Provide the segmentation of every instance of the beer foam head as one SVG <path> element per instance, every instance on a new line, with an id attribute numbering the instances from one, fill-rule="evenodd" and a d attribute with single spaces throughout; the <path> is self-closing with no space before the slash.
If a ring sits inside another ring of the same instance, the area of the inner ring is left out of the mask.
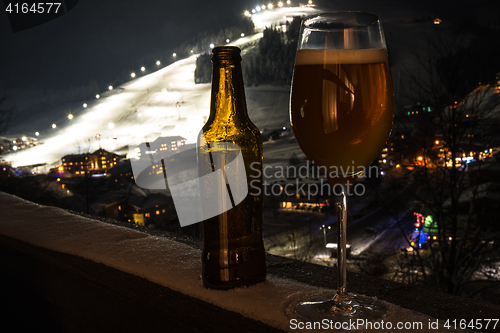
<path id="1" fill-rule="evenodd" d="M 388 57 L 386 49 L 363 49 L 357 50 L 335 49 L 302 49 L 297 51 L 296 65 L 314 65 L 330 63 L 331 64 L 358 64 L 381 63 L 387 62 Z"/>

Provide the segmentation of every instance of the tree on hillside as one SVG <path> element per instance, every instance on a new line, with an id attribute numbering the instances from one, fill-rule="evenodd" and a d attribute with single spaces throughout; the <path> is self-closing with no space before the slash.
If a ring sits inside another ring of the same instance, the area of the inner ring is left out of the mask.
<path id="1" fill-rule="evenodd" d="M 291 82 L 296 53 L 301 19 L 297 18 L 290 23 L 286 23 L 286 33 L 279 28 L 274 26 L 267 28 L 263 31 L 263 36 L 259 41 L 258 46 L 259 50 L 258 55 L 253 55 L 246 59 L 246 63 L 243 67 L 244 82 L 250 86 L 256 86 L 262 84 L 268 84 L 289 85 Z"/>
<path id="2" fill-rule="evenodd" d="M 408 156 L 404 164 L 413 168 L 413 183 L 407 186 L 407 190 L 420 204 L 419 211 L 432 216 L 433 221 L 425 225 L 430 248 L 421 249 L 414 243 L 411 259 L 414 264 L 404 267 L 414 280 L 452 294 L 471 296 L 481 291 L 488 280 L 488 288 L 500 289 L 498 265 L 500 258 L 500 228 L 496 214 L 500 205 L 500 200 L 491 198 L 491 194 L 500 190 L 500 174 L 496 162 L 489 158 L 491 150 L 499 145 L 499 134 L 496 129 L 499 117 L 500 99 L 494 92 L 494 87 L 488 83 L 500 63 L 489 50 L 491 37 L 496 32 L 483 29 L 479 35 L 450 25 L 450 27 L 436 26 L 434 31 L 426 38 L 425 49 L 417 49 L 414 53 L 416 67 L 403 73 L 401 80 L 407 83 L 403 96 L 415 104 L 415 114 L 402 114 L 407 119 L 399 126 L 410 149 L 416 153 L 412 156 Z M 469 163 L 471 157 L 475 161 Z"/>
<path id="3" fill-rule="evenodd" d="M 212 71 L 211 54 L 208 50 L 211 43 L 215 46 L 227 44 L 226 40 L 232 41 L 241 37 L 241 34 L 246 35 L 250 35 L 254 33 L 254 25 L 251 19 L 244 17 L 237 23 L 239 24 L 214 32 L 206 31 L 195 38 L 195 42 L 188 42 L 179 47 L 181 51 L 180 56 L 186 56 L 190 54 L 191 50 L 195 53 L 202 53 L 197 57 L 194 78 L 195 83 L 210 83 Z"/>
<path id="4" fill-rule="evenodd" d="M 252 20 L 247 17 L 241 17 L 234 25 L 218 30 L 211 30 L 209 29 L 199 34 L 191 40 L 184 43 L 176 49 L 178 56 L 184 57 L 189 56 L 192 52 L 197 53 L 202 53 L 209 52 L 211 44 L 218 46 L 227 44 L 227 40 L 233 41 L 241 38 L 241 34 L 248 36 L 255 34 L 255 28 Z"/>
<path id="5" fill-rule="evenodd" d="M 196 58 L 196 66 L 194 74 L 194 77 L 195 83 L 210 83 L 211 81 L 212 67 L 211 59 L 211 55 L 208 53 L 203 53 Z"/>

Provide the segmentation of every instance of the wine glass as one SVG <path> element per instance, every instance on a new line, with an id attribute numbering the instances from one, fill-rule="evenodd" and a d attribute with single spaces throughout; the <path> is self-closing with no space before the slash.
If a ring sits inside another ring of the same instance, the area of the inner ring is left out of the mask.
<path id="1" fill-rule="evenodd" d="M 317 166 L 326 168 L 328 179 L 337 198 L 338 245 L 337 250 L 337 293 L 332 297 L 318 297 L 299 303 L 296 308 L 297 316 L 312 321 L 330 318 L 339 321 L 355 318 L 378 319 L 386 310 L 382 303 L 365 296 L 349 294 L 346 289 L 346 190 L 366 169 L 382 150 L 391 131 L 394 107 L 392 82 L 389 70 L 387 49 L 380 19 L 377 15 L 361 12 L 330 12 L 303 19 L 299 39 L 293 78 L 290 106 L 291 123 L 297 142 L 307 157 Z"/>

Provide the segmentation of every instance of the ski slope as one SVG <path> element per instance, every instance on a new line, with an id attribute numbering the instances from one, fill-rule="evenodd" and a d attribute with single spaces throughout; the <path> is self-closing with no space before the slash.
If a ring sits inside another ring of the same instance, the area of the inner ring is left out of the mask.
<path id="1" fill-rule="evenodd" d="M 134 79 L 109 91 L 102 93 L 100 98 L 88 103 L 88 107 L 65 125 L 55 128 L 51 135 L 41 138 L 42 144 L 32 148 L 15 151 L 5 156 L 6 160 L 11 162 L 14 167 L 46 163 L 45 170 L 57 164 L 64 155 L 96 150 L 101 147 L 109 151 L 116 151 L 123 147 L 135 146 L 144 141 L 153 141 L 159 136 L 174 136 L 179 135 L 187 139 L 186 143 L 194 143 L 209 113 L 210 103 L 210 84 L 194 84 L 195 63 L 198 54 L 194 54 L 187 58 L 181 59 L 170 65 L 149 74 Z M 256 35 L 246 36 L 227 44 L 243 48 L 246 44 L 253 44 L 262 37 L 262 30 L 271 24 L 284 23 L 287 18 L 298 15 L 310 15 L 319 10 L 308 7 L 292 7 L 263 10 L 252 15 L 256 30 Z"/>

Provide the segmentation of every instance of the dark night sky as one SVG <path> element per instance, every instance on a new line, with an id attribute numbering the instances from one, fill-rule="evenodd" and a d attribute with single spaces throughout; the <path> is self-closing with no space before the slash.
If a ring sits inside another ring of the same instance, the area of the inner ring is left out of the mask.
<path id="1" fill-rule="evenodd" d="M 89 80 L 110 77 L 126 67 L 135 67 L 141 57 L 169 50 L 185 39 L 191 38 L 202 29 L 210 26 L 214 28 L 232 20 L 236 14 L 241 14 L 243 8 L 241 3 L 228 0 L 204 1 L 200 0 L 174 1 L 81 0 L 73 9 L 61 17 L 28 30 L 12 33 L 6 16 L 2 15 L 0 25 L 0 44 L 5 46 L 0 54 L 0 72 L 3 85 L 19 88 L 43 85 L 47 87 L 60 88 L 74 85 L 87 84 Z M 214 8 L 225 8 L 221 12 Z"/>
<path id="2" fill-rule="evenodd" d="M 61 17 L 28 30 L 12 33 L 5 13 L 0 15 L 0 94 L 14 96 L 10 102 L 15 104 L 26 96 L 33 99 L 33 92 L 63 91 L 72 87 L 87 86 L 92 79 L 106 86 L 123 71 L 129 72 L 142 66 L 144 61 L 161 53 L 171 53 L 183 40 L 190 39 L 200 32 L 209 28 L 217 29 L 231 24 L 244 10 L 269 1 L 246 0 L 242 1 L 224 0 L 192 0 L 176 1 L 154 0 L 80 0 L 76 7 Z M 386 20 L 403 20 L 413 17 L 422 17 L 427 13 L 432 16 L 453 17 L 463 14 L 474 16 L 487 14 L 491 17 L 498 17 L 493 9 L 498 9 L 497 1 L 483 0 L 452 2 L 448 1 L 414 0 L 401 1 L 391 0 L 378 1 L 366 0 L 316 0 L 317 4 L 330 10 L 362 10 L 376 13 Z M 18 104 L 20 108 L 26 107 Z"/>

